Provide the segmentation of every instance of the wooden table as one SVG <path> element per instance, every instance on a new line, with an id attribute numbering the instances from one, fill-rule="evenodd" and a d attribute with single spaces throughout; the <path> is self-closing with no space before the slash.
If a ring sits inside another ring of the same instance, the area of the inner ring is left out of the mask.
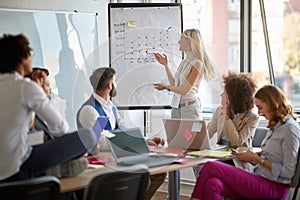
<path id="1" fill-rule="evenodd" d="M 116 163 L 111 163 L 102 168 L 94 169 L 87 169 L 82 173 L 77 176 L 73 177 L 63 178 L 60 179 L 61 183 L 61 185 L 60 189 L 61 193 L 65 193 L 83 189 L 85 189 L 89 183 L 95 176 L 108 172 L 117 170 L 121 170 L 123 168 L 127 168 L 114 164 Z M 168 176 L 173 175 L 173 171 L 175 175 L 175 172 L 182 169 L 189 168 L 199 165 L 201 165 L 208 161 L 213 161 L 218 159 L 208 158 L 186 158 L 186 162 L 185 162 L 181 164 L 173 164 L 169 165 L 150 168 L 149 169 L 150 175 L 158 174 L 161 173 L 170 172 Z M 180 197 L 176 197 L 176 189 L 178 188 L 173 188 L 169 189 L 171 190 L 173 194 L 170 194 L 170 199 L 177 199 Z M 175 195 L 174 197 L 172 196 Z"/>
<path id="2" fill-rule="evenodd" d="M 170 191 L 169 198 L 173 200 L 178 200 L 179 198 L 176 191 L 178 187 L 177 186 L 178 182 L 176 174 L 180 170 L 187 168 L 190 168 L 195 166 L 202 165 L 206 162 L 209 161 L 221 160 L 222 161 L 228 160 L 233 158 L 216 159 L 218 158 L 185 158 L 187 161 L 180 164 L 173 164 L 164 166 L 149 168 L 150 175 L 162 173 L 169 172 L 169 179 L 171 187 L 169 190 Z M 113 162 L 101 168 L 97 169 L 87 169 L 79 175 L 74 177 L 64 178 L 60 179 L 61 185 L 60 189 L 61 193 L 71 192 L 73 191 L 85 189 L 88 185 L 91 180 L 96 176 L 111 171 L 120 170 L 127 167 L 117 165 Z M 261 148 L 253 148 L 252 151 L 259 154 L 261 152 Z M 106 152 L 104 153 L 99 153 L 103 156 L 111 156 Z"/>

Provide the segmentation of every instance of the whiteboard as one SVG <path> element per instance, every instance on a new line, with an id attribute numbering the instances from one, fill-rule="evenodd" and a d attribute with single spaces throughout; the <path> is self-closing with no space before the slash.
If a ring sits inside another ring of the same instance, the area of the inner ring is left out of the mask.
<path id="1" fill-rule="evenodd" d="M 71 131 L 76 130 L 76 115 L 79 108 L 92 92 L 88 77 L 92 72 L 93 68 L 99 66 L 100 58 L 98 50 L 98 38 L 97 13 L 77 13 L 55 12 L 38 11 L 7 9 L 0 9 L 0 34 L 23 34 L 27 37 L 34 52 L 33 61 L 33 67 L 45 67 L 50 71 L 49 78 L 52 91 L 51 100 L 66 118 L 70 126 Z"/>
<path id="2" fill-rule="evenodd" d="M 167 75 L 163 66 L 158 63 L 154 57 L 153 52 L 158 52 L 167 54 L 171 66 L 174 73 L 182 58 L 182 54 L 179 50 L 179 46 L 178 42 L 182 31 L 182 11 L 181 4 L 117 4 L 111 3 L 109 6 L 109 19 L 110 53 L 110 66 L 116 69 L 117 95 L 113 100 L 118 107 L 142 107 L 169 106 L 173 95 L 172 92 L 154 90 L 153 83 L 163 82 L 168 84 Z"/>

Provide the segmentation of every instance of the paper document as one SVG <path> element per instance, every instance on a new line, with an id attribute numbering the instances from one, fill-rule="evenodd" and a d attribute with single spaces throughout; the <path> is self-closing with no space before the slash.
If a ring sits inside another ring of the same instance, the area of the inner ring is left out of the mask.
<path id="1" fill-rule="evenodd" d="M 199 151 L 195 151 L 189 152 L 186 154 L 199 156 L 203 157 L 218 158 L 222 158 L 234 156 L 231 153 L 231 151 L 223 151 L 207 150 L 201 150 Z"/>
<path id="2" fill-rule="evenodd" d="M 88 169 L 93 169 L 104 168 L 104 165 L 92 164 L 88 164 Z"/>

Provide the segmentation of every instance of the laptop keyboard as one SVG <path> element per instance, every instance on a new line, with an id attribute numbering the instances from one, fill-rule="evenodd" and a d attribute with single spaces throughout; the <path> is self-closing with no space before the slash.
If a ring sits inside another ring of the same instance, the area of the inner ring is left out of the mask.
<path id="1" fill-rule="evenodd" d="M 159 156 L 161 157 L 154 157 L 150 156 L 142 159 L 128 160 L 118 162 L 118 164 L 127 166 L 129 165 L 144 164 L 148 166 L 148 167 L 152 167 L 165 165 L 173 163 L 173 161 L 177 159 L 177 158 L 172 157 L 174 158 Z"/>

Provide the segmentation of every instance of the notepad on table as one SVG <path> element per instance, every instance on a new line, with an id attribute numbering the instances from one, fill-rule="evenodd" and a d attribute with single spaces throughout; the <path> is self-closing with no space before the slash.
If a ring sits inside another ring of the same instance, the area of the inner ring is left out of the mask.
<path id="1" fill-rule="evenodd" d="M 231 153 L 231 151 L 223 151 L 207 150 L 201 150 L 199 151 L 192 151 L 187 153 L 187 154 L 192 155 L 203 157 L 218 158 L 222 158 L 234 156 Z"/>

